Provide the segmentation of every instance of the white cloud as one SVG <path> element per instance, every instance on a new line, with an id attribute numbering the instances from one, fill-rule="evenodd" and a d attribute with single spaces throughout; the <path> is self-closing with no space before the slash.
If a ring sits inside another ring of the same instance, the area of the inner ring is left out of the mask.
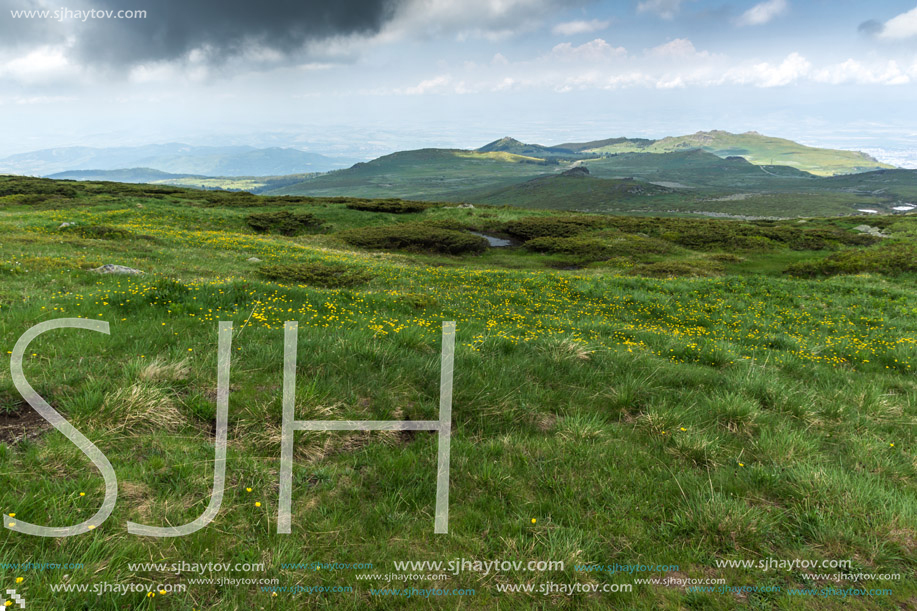
<path id="1" fill-rule="evenodd" d="M 788 4 L 786 0 L 767 0 L 756 5 L 749 9 L 738 18 L 737 24 L 741 26 L 747 26 L 762 25 L 768 23 L 776 17 L 786 12 L 788 8 Z"/>
<path id="2" fill-rule="evenodd" d="M 623 57 L 627 55 L 626 49 L 622 47 L 614 47 L 602 39 L 598 38 L 594 40 L 579 46 L 573 46 L 570 42 L 561 43 L 552 48 L 551 55 L 555 58 L 564 60 L 589 61 L 593 62 Z"/>
<path id="3" fill-rule="evenodd" d="M 461 74 L 433 76 L 413 86 L 396 90 L 400 94 L 455 94 L 488 91 L 543 91 L 566 92 L 588 90 L 648 89 L 667 90 L 738 87 L 755 88 L 776 88 L 808 83 L 824 88 L 848 84 L 873 88 L 917 83 L 917 63 L 888 60 L 850 60 L 834 64 L 815 64 L 798 52 L 765 61 L 752 62 L 699 50 L 687 39 L 676 39 L 636 54 L 630 54 L 622 47 L 613 46 L 601 38 L 577 46 L 568 42 L 555 45 L 549 53 L 523 60 L 510 61 L 501 56 L 488 63 L 467 65 Z"/>
<path id="4" fill-rule="evenodd" d="M 430 79 L 422 81 L 418 85 L 405 89 L 404 93 L 408 95 L 421 95 L 433 93 L 442 93 L 446 92 L 448 86 L 451 82 L 451 78 L 446 75 L 441 75 Z"/>
<path id="5" fill-rule="evenodd" d="M 54 105 L 71 103 L 77 101 L 77 98 L 70 96 L 41 96 L 25 97 L 17 96 L 11 100 L 14 104 L 23 105 L 54 104 Z"/>
<path id="6" fill-rule="evenodd" d="M 723 81 L 742 85 L 751 85 L 764 88 L 777 87 L 789 85 L 807 76 L 810 72 L 812 66 L 810 62 L 798 53 L 794 52 L 789 55 L 778 65 L 765 62 L 748 67 L 739 67 L 728 70 L 724 76 Z"/>
<path id="7" fill-rule="evenodd" d="M 915 8 L 907 12 L 901 14 L 887 21 L 878 35 L 879 38 L 889 40 L 899 40 L 917 36 L 917 6 Z"/>
<path id="8" fill-rule="evenodd" d="M 813 74 L 813 81 L 834 85 L 850 83 L 876 85 L 903 85 L 911 82 L 910 77 L 903 71 L 899 67 L 896 61 L 890 61 L 884 65 L 866 65 L 859 61 L 853 59 L 849 59 L 844 62 L 818 70 Z"/>
<path id="9" fill-rule="evenodd" d="M 571 36 L 577 34 L 597 32 L 609 28 L 611 20 L 603 20 L 593 19 L 589 21 L 582 20 L 560 23 L 554 26 L 552 32 L 557 35 Z"/>
<path id="10" fill-rule="evenodd" d="M 510 77 L 506 77 L 494 86 L 492 88 L 493 91 L 506 91 L 514 89 L 518 86 L 519 82 L 515 79 Z"/>
<path id="11" fill-rule="evenodd" d="M 672 19 L 678 11 L 683 0 L 644 0 L 638 3 L 637 9 L 637 13 L 652 12 L 664 19 Z"/>
<path id="12" fill-rule="evenodd" d="M 24 55 L 0 62 L 0 77 L 8 77 L 26 84 L 36 84 L 56 82 L 77 76 L 79 69 L 71 64 L 67 59 L 64 48 L 57 46 L 41 46 Z"/>
<path id="13" fill-rule="evenodd" d="M 665 79 L 659 80 L 656 85 L 657 88 L 662 89 L 668 89 L 683 88 L 687 85 L 684 80 L 681 76 L 674 76 L 676 77 Z"/>
<path id="14" fill-rule="evenodd" d="M 705 51 L 698 52 L 691 41 L 687 39 L 679 38 L 653 48 L 647 51 L 647 55 L 654 57 L 671 58 L 679 58 L 696 57 L 701 58 L 708 57 L 709 53 Z"/>

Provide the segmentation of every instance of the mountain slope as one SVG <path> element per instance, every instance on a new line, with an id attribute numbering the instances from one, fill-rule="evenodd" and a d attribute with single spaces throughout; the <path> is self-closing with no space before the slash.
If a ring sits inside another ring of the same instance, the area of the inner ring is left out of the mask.
<path id="1" fill-rule="evenodd" d="M 496 188 L 522 181 L 554 171 L 558 166 L 538 158 L 497 151 L 484 152 L 446 149 L 421 149 L 395 153 L 364 163 L 359 163 L 348 169 L 324 174 L 290 186 L 263 192 L 267 195 L 347 195 L 357 197 L 397 197 L 409 199 L 456 199 L 461 192 L 470 189 Z"/>
<path id="2" fill-rule="evenodd" d="M 585 156 L 595 156 L 588 153 L 584 154 L 580 151 L 569 149 L 562 146 L 549 147 L 536 144 L 527 144 L 509 137 L 504 137 L 477 149 L 476 152 L 484 153 L 495 152 L 503 152 L 518 155 L 529 156 L 543 158 L 581 158 Z"/>
<path id="3" fill-rule="evenodd" d="M 678 183 L 691 188 L 716 188 L 772 190 L 798 186 L 814 179 L 814 175 L 786 166 L 757 166 L 738 156 L 724 158 L 699 149 L 689 149 L 680 151 L 661 153 L 622 153 L 585 162 L 594 176 L 609 178 L 638 177 L 651 182 Z"/>
<path id="4" fill-rule="evenodd" d="M 612 138 L 581 143 L 566 143 L 555 145 L 558 148 L 579 152 L 585 151 L 596 152 L 601 152 L 603 148 L 608 147 L 630 145 L 639 149 L 653 144 L 656 140 L 637 138 L 616 137 L 618 138 Z"/>
<path id="5" fill-rule="evenodd" d="M 755 132 L 736 134 L 724 131 L 715 130 L 676 137 L 669 137 L 654 141 L 645 141 L 622 139 L 604 144 L 599 141 L 597 146 L 583 150 L 587 152 L 607 154 L 636 152 L 665 153 L 699 149 L 722 157 L 739 156 L 756 165 L 780 165 L 792 167 L 818 175 L 826 176 L 894 168 L 860 152 L 810 147 L 786 139 L 764 136 Z"/>
<path id="6" fill-rule="evenodd" d="M 557 175 L 542 176 L 520 183 L 499 188 L 486 193 L 469 194 L 465 197 L 481 204 L 522 206 L 531 208 L 605 212 L 630 209 L 636 206 L 644 207 L 661 205 L 666 196 L 676 194 L 674 190 L 649 183 L 630 179 L 607 179 L 564 173 Z"/>
<path id="7" fill-rule="evenodd" d="M 149 168 L 128 168 L 113 170 L 80 170 L 60 172 L 46 177 L 57 180 L 104 181 L 130 183 L 153 183 L 192 178 L 205 178 L 201 176 L 188 174 L 175 174 Z"/>

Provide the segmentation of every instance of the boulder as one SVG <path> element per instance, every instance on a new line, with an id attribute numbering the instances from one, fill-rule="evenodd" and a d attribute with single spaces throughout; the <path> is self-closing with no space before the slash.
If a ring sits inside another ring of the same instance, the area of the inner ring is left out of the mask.
<path id="1" fill-rule="evenodd" d="M 859 232 L 864 233 L 878 237 L 883 238 L 890 238 L 891 236 L 882 232 L 880 228 L 866 225 L 860 225 L 854 228 L 854 230 Z"/>
<path id="2" fill-rule="evenodd" d="M 100 267 L 91 269 L 89 271 L 97 273 L 108 274 L 118 274 L 137 275 L 144 274 L 143 271 L 120 265 L 112 264 L 107 264 Z"/>

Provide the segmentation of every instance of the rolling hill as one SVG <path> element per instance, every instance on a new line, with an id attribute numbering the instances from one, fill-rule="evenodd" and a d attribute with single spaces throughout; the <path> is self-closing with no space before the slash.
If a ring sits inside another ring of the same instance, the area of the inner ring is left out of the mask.
<path id="1" fill-rule="evenodd" d="M 786 139 L 764 136 L 755 132 L 739 134 L 716 130 L 677 137 L 669 137 L 658 140 L 633 140 L 624 138 L 619 141 L 601 141 L 584 145 L 582 152 L 605 154 L 642 152 L 647 153 L 666 153 L 699 149 L 722 157 L 739 156 L 756 165 L 779 165 L 791 167 L 817 175 L 826 176 L 894 168 L 860 152 L 810 147 Z"/>
<path id="2" fill-rule="evenodd" d="M 503 152 L 518 155 L 543 158 L 543 159 L 552 158 L 579 159 L 598 156 L 597 154 L 584 153 L 583 151 L 570 149 L 561 145 L 552 147 L 535 144 L 526 144 L 510 137 L 504 137 L 475 150 L 480 153 Z"/>
<path id="3" fill-rule="evenodd" d="M 102 181 L 119 182 L 137 184 L 141 183 L 156 184 L 166 184 L 172 181 L 186 180 L 191 178 L 198 179 L 207 177 L 188 174 L 175 174 L 149 168 L 127 168 L 112 170 L 79 170 L 59 172 L 46 177 L 57 180 Z"/>
<path id="4" fill-rule="evenodd" d="M 551 172 L 559 166 L 538 158 L 501 151 L 480 152 L 455 149 L 421 149 L 395 153 L 364 163 L 359 163 L 348 169 L 324 174 L 299 183 L 263 192 L 270 195 L 297 195 L 373 197 L 396 197 L 408 199 L 461 199 L 461 193 L 469 189 L 493 189 L 523 181 Z"/>
<path id="5" fill-rule="evenodd" d="M 185 147 L 177 151 L 164 144 L 131 152 L 146 155 L 153 165 L 124 169 L 83 169 L 53 174 L 55 178 L 165 184 L 208 189 L 246 190 L 265 195 L 339 196 L 433 200 L 606 212 L 665 213 L 697 212 L 749 216 L 804 216 L 814 214 L 850 214 L 863 209 L 893 211 L 896 204 L 917 200 L 917 171 L 891 169 L 862 153 L 807 147 L 785 139 L 767 137 L 753 132 L 742 134 L 714 131 L 658 140 L 618 138 L 544 146 L 505 137 L 473 150 L 431 148 L 398 152 L 331 172 L 259 174 L 273 167 L 292 167 L 304 161 L 303 152 L 290 149 L 222 149 Z M 54 163 L 111 163 L 113 159 L 90 149 L 62 149 Z M 581 176 L 565 175 L 574 168 L 584 169 Z"/>
<path id="6" fill-rule="evenodd" d="M 811 188 L 818 177 L 850 174 L 855 183 L 858 173 L 892 168 L 863 153 L 808 147 L 789 140 L 768 137 L 752 132 L 737 135 L 720 130 L 658 140 L 619 138 L 546 146 L 524 143 L 507 136 L 472 151 L 452 149 L 425 149 L 395 153 L 351 168 L 314 177 L 302 182 L 273 190 L 269 184 L 263 190 L 264 194 L 327 195 L 370 197 L 398 197 L 410 199 L 442 199 L 456 201 L 489 201 L 490 194 L 539 177 L 557 174 L 580 163 L 585 163 L 595 178 L 637 178 L 666 187 L 736 191 L 788 191 Z M 567 207 L 559 199 L 556 207 Z"/>
<path id="7" fill-rule="evenodd" d="M 658 207 L 673 199 L 680 200 L 684 195 L 672 189 L 633 179 L 608 179 L 592 177 L 587 174 L 564 173 L 557 175 L 543 176 L 473 196 L 476 203 L 498 205 L 523 206 L 538 209 L 554 209 L 584 211 L 609 211 L 629 210 L 635 207 Z"/>

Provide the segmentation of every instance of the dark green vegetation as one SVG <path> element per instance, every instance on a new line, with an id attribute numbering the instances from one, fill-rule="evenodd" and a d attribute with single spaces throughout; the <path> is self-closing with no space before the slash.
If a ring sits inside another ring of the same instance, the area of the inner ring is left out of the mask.
<path id="1" fill-rule="evenodd" d="M 23 367 L 32 386 L 107 455 L 118 474 L 119 502 L 109 521 L 93 532 L 65 539 L 39 539 L 4 531 L 0 563 L 82 562 L 83 568 L 23 572 L 0 568 L 0 576 L 36 609 L 407 609 L 419 604 L 402 596 L 372 596 L 370 589 L 402 586 L 371 575 L 395 573 L 394 561 L 563 560 L 564 571 L 464 572 L 406 582 L 416 588 L 474 588 L 475 596 L 435 598 L 420 604 L 463 609 L 911 609 L 917 601 L 917 274 L 905 255 L 917 240 L 917 217 L 910 215 L 755 221 L 593 215 L 515 207 L 435 205 L 414 213 L 353 210 L 351 198 L 282 198 L 115 183 L 70 183 L 0 176 L 0 352 L 5 356 L 25 329 L 48 319 L 79 316 L 110 322 L 110 335 L 75 330 L 48 332 L 30 345 Z M 80 452 L 23 404 L 4 363 L 0 370 L 0 510 L 37 524 L 68 525 L 92 516 L 104 496 L 102 480 Z M 276 535 L 284 320 L 300 322 L 296 417 L 302 420 L 429 420 L 438 414 L 441 321 L 457 321 L 449 535 L 433 535 L 437 436 L 424 433 L 297 432 L 291 535 Z M 183 525 L 202 514 L 212 487 L 217 331 L 219 320 L 233 321 L 227 491 L 216 520 L 193 535 L 172 539 L 139 538 L 126 533 L 125 522 Z M 789 588 L 864 587 L 864 582 L 810 578 L 807 571 L 717 567 L 717 562 L 769 559 L 848 560 L 851 573 L 902 574 L 902 580 L 871 580 L 865 587 L 891 589 L 888 597 L 790 596 Z M 406 235 L 426 239 L 437 231 L 480 241 L 466 230 L 516 238 L 519 246 L 450 254 L 354 247 L 345 238 L 382 234 L 401 248 Z M 203 579 L 276 579 L 279 587 L 347 586 L 352 592 L 271 594 L 256 585 L 194 584 L 190 572 L 128 569 L 128 563 L 265 563 L 265 570 L 204 573 Z M 289 237 L 251 229 L 248 215 L 284 211 L 315 216 L 324 231 Z M 51 592 L 66 572 L 68 584 L 132 583 L 186 585 L 189 590 L 148 599 L 139 594 Z M 737 595 L 635 583 L 636 578 L 724 579 L 727 586 L 770 587 L 770 591 Z M 634 584 L 630 594 L 539 594 L 536 588 L 546 583 Z M 678 564 L 677 574 L 577 571 L 576 565 Z M 373 570 L 314 570 L 283 566 L 311 562 L 373 563 Z M 144 276 L 104 276 L 85 271 L 110 262 L 144 270 Z M 534 584 L 536 593 L 498 593 L 502 584 Z M 865 223 L 890 236 L 878 238 L 854 230 Z M 794 275 L 802 262 L 819 271 L 812 277 Z"/>
<path id="2" fill-rule="evenodd" d="M 260 267 L 258 272 L 266 278 L 282 282 L 303 284 L 323 288 L 344 288 L 365 284 L 372 276 L 364 270 L 345 265 L 316 262 L 309 263 L 281 264 L 268 264 Z"/>
<path id="3" fill-rule="evenodd" d="M 913 243 L 892 243 L 881 247 L 865 250 L 848 250 L 834 254 L 824 259 L 800 262 L 789 267 L 786 272 L 798 276 L 810 276 L 866 273 L 900 274 L 908 272 L 917 272 L 917 249 Z"/>
<path id="4" fill-rule="evenodd" d="M 354 228 L 340 233 L 341 237 L 346 243 L 363 248 L 373 249 L 436 253 L 455 255 L 469 253 L 481 253 L 487 249 L 487 240 L 464 231 L 419 223 L 401 223 L 396 225 Z"/>
<path id="5" fill-rule="evenodd" d="M 428 202 L 412 201 L 408 201 L 397 199 L 391 200 L 373 200 L 351 201 L 346 204 L 349 209 L 373 212 L 399 214 L 403 214 L 421 212 L 435 205 Z"/>
<path id="6" fill-rule="evenodd" d="M 301 182 L 275 186 L 265 184 L 259 191 L 274 195 L 353 196 L 456 201 L 485 204 L 625 214 L 710 214 L 738 217 L 788 217 L 853 214 L 862 209 L 890 212 L 893 206 L 917 199 L 917 170 L 895 170 L 859 153 L 808 148 L 789 141 L 752 134 L 709 132 L 683 138 L 656 141 L 620 139 L 545 147 L 504 138 L 474 151 L 426 149 L 396 153 L 344 170 L 318 175 Z"/>
<path id="7" fill-rule="evenodd" d="M 285 236 L 294 236 L 305 232 L 319 229 L 324 222 L 312 214 L 284 210 L 273 212 L 254 213 L 246 216 L 246 223 L 257 232 L 275 232 Z"/>

